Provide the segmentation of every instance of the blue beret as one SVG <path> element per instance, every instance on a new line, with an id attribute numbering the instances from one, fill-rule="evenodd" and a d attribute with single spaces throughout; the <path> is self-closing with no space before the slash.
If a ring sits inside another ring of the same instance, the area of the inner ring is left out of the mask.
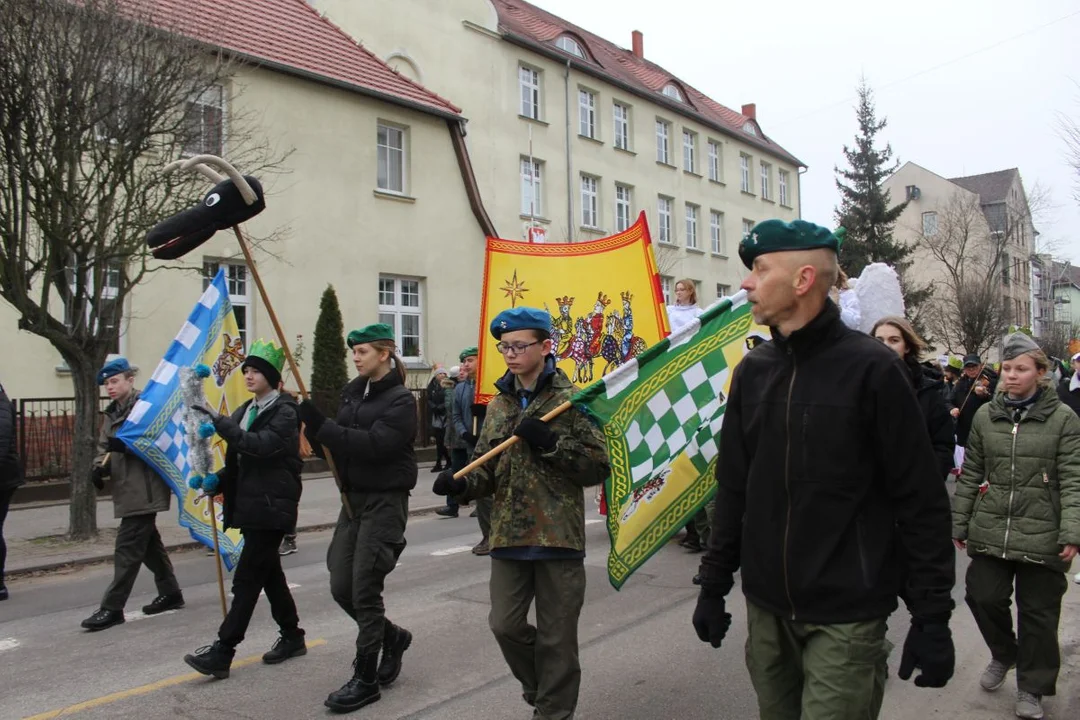
<path id="1" fill-rule="evenodd" d="M 119 374 L 131 371 L 131 367 L 127 359 L 123 357 L 117 357 L 110 360 L 101 368 L 97 374 L 97 381 L 99 386 L 104 385 L 105 381 L 109 378 Z"/>
<path id="2" fill-rule="evenodd" d="M 742 238 L 738 248 L 740 258 L 748 269 L 752 268 L 753 260 L 760 255 L 776 252 L 817 249 L 830 249 L 838 253 L 843 240 L 843 233 L 840 229 L 835 233 L 827 228 L 802 220 L 787 222 L 777 219 L 770 219 L 756 224 L 749 234 Z"/>
<path id="3" fill-rule="evenodd" d="M 510 310 L 506 310 L 498 314 L 491 323 L 490 332 L 498 341 L 503 333 L 530 329 L 551 333 L 551 317 L 545 310 L 527 307 L 519 307 Z"/>

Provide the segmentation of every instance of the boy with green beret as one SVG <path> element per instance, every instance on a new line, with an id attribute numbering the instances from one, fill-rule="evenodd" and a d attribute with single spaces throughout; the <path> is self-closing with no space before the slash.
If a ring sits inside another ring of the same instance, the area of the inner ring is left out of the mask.
<path id="1" fill-rule="evenodd" d="M 692 622 L 700 639 L 719 648 L 732 621 L 724 600 L 739 570 L 747 608 L 747 663 L 763 720 L 876 718 L 880 710 L 887 669 L 886 621 L 902 595 L 913 616 L 898 674 L 904 680 L 921 667 L 916 686 L 943 687 L 952 676 L 955 657 L 949 626 L 956 564 L 950 536 L 950 504 L 907 371 L 899 356 L 866 334 L 847 328 L 828 294 L 838 275 L 839 238 L 827 229 L 804 221 L 769 220 L 758 224 L 740 244 L 739 255 L 751 274 L 742 282 L 755 322 L 770 327 L 773 340 L 751 349 L 734 371 L 719 442 L 716 504 L 709 547 L 700 567 L 701 591 Z"/>
<path id="2" fill-rule="evenodd" d="M 523 687 L 525 701 L 536 708 L 534 717 L 550 720 L 572 718 L 577 704 L 580 681 L 577 624 L 584 600 L 585 582 L 584 488 L 601 484 L 610 472 L 601 433 L 583 415 L 570 409 L 546 424 L 540 418 L 570 399 L 576 388 L 556 365 L 552 350 L 550 315 L 536 308 L 518 308 L 500 313 L 489 327 L 508 370 L 496 384 L 499 393 L 490 403 L 474 454 L 481 455 L 512 434 L 522 439 L 498 457 L 458 480 L 452 471 L 444 471 L 432 487 L 436 495 L 456 495 L 463 500 L 493 496 L 490 543 L 492 561 L 490 626 L 510 669 Z M 536 627 L 528 624 L 528 610 L 535 599 Z"/>

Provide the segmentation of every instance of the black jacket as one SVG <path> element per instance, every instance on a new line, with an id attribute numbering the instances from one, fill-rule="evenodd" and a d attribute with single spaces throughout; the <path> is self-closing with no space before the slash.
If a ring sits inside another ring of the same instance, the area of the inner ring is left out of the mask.
<path id="1" fill-rule="evenodd" d="M 1070 386 L 1073 373 L 1070 373 L 1062 378 L 1057 388 L 1058 398 L 1080 416 L 1080 389 L 1074 390 L 1070 390 Z"/>
<path id="2" fill-rule="evenodd" d="M 365 399 L 364 394 L 368 382 L 366 378 L 358 377 L 345 386 L 336 420 L 326 419 L 312 443 L 313 447 L 321 445 L 330 450 L 346 490 L 356 493 L 376 491 L 409 491 L 415 487 L 417 480 L 417 465 L 414 448 L 417 425 L 416 403 L 412 393 L 403 383 L 395 370 L 373 384 Z"/>
<path id="3" fill-rule="evenodd" d="M 952 406 L 960 409 L 960 413 L 956 421 L 956 445 L 965 446 L 976 411 L 983 405 L 991 401 L 995 391 L 998 377 L 990 370 L 985 368 L 974 381 L 963 374 L 956 383 L 953 392 Z M 981 397 L 974 392 L 972 385 L 976 382 L 981 382 L 987 386 L 987 394 Z"/>
<path id="4" fill-rule="evenodd" d="M 742 589 L 749 600 L 767 611 L 802 622 L 836 624 L 887 617 L 895 608 L 902 589 L 912 614 L 920 618 L 948 617 L 955 572 L 949 501 L 905 365 L 893 352 L 866 334 L 846 328 L 831 300 L 815 320 L 786 339 L 773 329 L 774 342 L 757 345 L 735 369 L 720 438 L 716 506 L 710 546 L 701 566 L 703 588 L 721 592 L 730 589 L 734 572 L 741 567 Z M 907 560 L 902 569 L 896 542 L 901 542 Z M 901 588 L 902 570 L 906 570 L 907 588 Z"/>
<path id="5" fill-rule="evenodd" d="M 24 480 L 17 452 L 16 417 L 14 405 L 7 396 L 2 386 L 0 386 L 0 490 L 13 490 L 23 484 Z"/>
<path id="6" fill-rule="evenodd" d="M 222 418 L 215 424 L 218 432 L 227 443 L 226 461 L 221 473 L 221 491 L 224 496 L 224 523 L 226 528 L 290 531 L 295 527 L 302 488 L 301 477 L 302 462 L 299 452 L 299 418 L 296 401 L 283 392 L 270 406 L 258 414 L 247 432 L 241 429 L 251 401 L 245 403 L 229 418 Z"/>
<path id="7" fill-rule="evenodd" d="M 943 396 L 942 389 L 944 385 L 941 372 L 916 365 L 911 368 L 917 397 L 929 434 L 934 453 L 938 460 L 941 480 L 945 480 L 954 463 L 955 433 L 955 425 Z"/>

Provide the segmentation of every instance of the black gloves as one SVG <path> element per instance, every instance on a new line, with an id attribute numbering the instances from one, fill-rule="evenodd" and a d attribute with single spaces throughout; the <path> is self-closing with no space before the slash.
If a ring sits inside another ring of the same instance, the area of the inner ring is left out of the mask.
<path id="1" fill-rule="evenodd" d="M 478 439 L 477 436 L 470 432 L 466 432 L 462 434 L 462 439 L 468 444 L 474 446 L 476 445 Z"/>
<path id="2" fill-rule="evenodd" d="M 515 430 L 513 434 L 525 441 L 534 449 L 540 452 L 549 452 L 555 449 L 559 436 L 544 422 L 536 418 L 528 416 L 523 418 Z"/>
<path id="3" fill-rule="evenodd" d="M 116 437 L 109 437 L 106 441 L 106 445 L 107 451 L 111 452 L 126 453 L 127 451 L 127 446 L 123 441 Z"/>
<path id="4" fill-rule="evenodd" d="M 96 466 L 92 469 L 91 478 L 92 483 L 98 491 L 102 491 L 104 488 L 104 478 L 106 474 L 105 468 L 101 466 Z"/>
<path id="5" fill-rule="evenodd" d="M 694 613 L 692 622 L 699 639 L 703 642 L 708 642 L 715 648 L 719 648 L 731 624 L 732 616 L 726 610 L 724 594 L 717 590 L 702 588 Z"/>
<path id="6" fill-rule="evenodd" d="M 218 415 L 213 419 L 213 423 L 218 434 L 227 441 L 232 442 L 236 442 L 242 435 L 242 431 L 239 424 L 230 417 L 226 415 Z"/>
<path id="7" fill-rule="evenodd" d="M 940 688 L 945 686 L 954 673 L 955 659 L 955 650 L 950 630 L 946 621 L 926 622 L 913 618 L 903 649 L 898 675 L 903 680 L 909 680 L 915 667 L 921 669 L 921 673 L 914 680 L 915 686 Z"/>
<path id="8" fill-rule="evenodd" d="M 467 483 L 464 478 L 454 479 L 454 470 L 443 470 L 433 483 L 432 492 L 437 495 L 444 496 L 450 495 L 455 496 L 462 495 L 467 489 Z"/>
<path id="9" fill-rule="evenodd" d="M 312 435 L 317 435 L 326 419 L 325 415 L 320 411 L 310 399 L 304 399 L 299 406 L 299 414 L 302 421 L 311 431 Z"/>

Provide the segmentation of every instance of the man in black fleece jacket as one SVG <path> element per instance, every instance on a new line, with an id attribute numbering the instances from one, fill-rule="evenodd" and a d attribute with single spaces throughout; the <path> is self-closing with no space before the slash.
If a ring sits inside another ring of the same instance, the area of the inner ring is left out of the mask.
<path id="1" fill-rule="evenodd" d="M 740 257 L 752 273 L 743 281 L 756 323 L 771 327 L 773 340 L 751 350 L 734 372 L 720 439 L 716 506 L 710 544 L 700 568 L 702 590 L 692 621 L 700 639 L 719 647 L 731 622 L 724 600 L 740 567 L 748 621 L 747 663 L 763 720 L 875 718 L 880 710 L 887 668 L 886 620 L 903 596 L 913 617 L 899 673 L 906 680 L 920 666 L 915 685 L 943 687 L 953 673 L 954 653 L 949 627 L 955 558 L 950 543 L 950 505 L 905 366 L 895 354 L 869 336 L 846 328 L 827 294 L 836 277 L 839 238 L 828 230 L 804 221 L 760 223 L 740 244 Z"/>

